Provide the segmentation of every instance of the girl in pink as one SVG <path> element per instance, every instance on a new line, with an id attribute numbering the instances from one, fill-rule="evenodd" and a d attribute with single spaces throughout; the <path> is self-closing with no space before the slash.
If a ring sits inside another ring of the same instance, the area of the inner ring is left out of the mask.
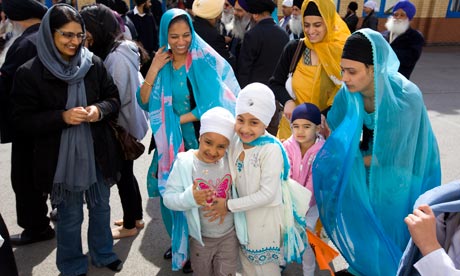
<path id="1" fill-rule="evenodd" d="M 312 170 L 312 166 L 317 153 L 324 144 L 324 140 L 319 133 L 321 122 L 321 115 L 320 111 L 316 105 L 309 103 L 303 103 L 296 107 L 292 113 L 291 122 L 292 135 L 283 143 L 288 155 L 290 166 L 290 177 L 308 189 L 313 193 L 309 204 L 310 208 L 306 215 L 307 228 L 314 231 L 319 215 L 314 196 Z M 303 257 L 303 276 L 314 275 L 315 267 L 315 256 L 310 245 L 305 251 Z"/>

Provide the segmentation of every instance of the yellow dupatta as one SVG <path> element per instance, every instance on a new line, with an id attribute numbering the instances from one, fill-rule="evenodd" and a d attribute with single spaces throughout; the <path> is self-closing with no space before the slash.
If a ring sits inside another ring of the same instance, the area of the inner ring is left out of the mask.
<path id="1" fill-rule="evenodd" d="M 336 11 L 336 7 L 332 0 L 304 0 L 301 10 L 302 22 L 302 27 L 304 24 L 304 13 L 308 3 L 313 2 L 317 5 L 319 11 L 326 25 L 327 33 L 321 42 L 313 43 L 310 42 L 306 33 L 304 32 L 305 37 L 304 42 L 307 47 L 316 53 L 318 57 L 318 68 L 316 69 L 312 80 L 307 82 L 302 78 L 296 78 L 295 71 L 293 77 L 293 86 L 297 86 L 296 81 L 300 81 L 307 85 L 313 85 L 309 90 L 309 95 L 302 95 L 305 91 L 295 91 L 297 99 L 295 100 L 296 105 L 305 102 L 306 98 L 310 102 L 318 106 L 321 111 L 331 106 L 334 98 L 341 85 L 341 73 L 340 64 L 343 48 L 346 40 L 350 34 L 348 27 Z M 279 139 L 287 139 L 291 134 L 290 125 L 287 119 L 283 117 L 280 124 L 278 135 Z M 303 62 L 301 57 L 299 63 Z"/>
<path id="2" fill-rule="evenodd" d="M 304 42 L 306 46 L 317 54 L 322 73 L 316 75 L 313 85 L 311 100 L 322 110 L 332 105 L 333 99 L 341 86 L 341 73 L 340 64 L 343 48 L 346 40 L 350 34 L 350 32 L 345 22 L 344 22 L 336 11 L 335 4 L 330 0 L 304 0 L 301 11 L 302 17 L 302 24 L 304 24 L 303 15 L 308 3 L 312 2 L 316 4 L 326 25 L 327 33 L 323 40 L 320 42 L 312 44 L 309 40 L 307 34 L 304 33 L 305 37 Z M 332 91 L 323 91 L 321 83 L 326 80 L 333 83 L 333 87 Z M 322 94 L 328 96 L 324 101 Z"/>

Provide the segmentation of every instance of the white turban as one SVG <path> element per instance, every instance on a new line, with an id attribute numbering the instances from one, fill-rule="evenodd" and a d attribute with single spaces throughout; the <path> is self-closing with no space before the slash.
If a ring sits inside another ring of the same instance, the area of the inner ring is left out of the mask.
<path id="1" fill-rule="evenodd" d="M 293 0 L 285 0 L 282 2 L 282 6 L 288 7 L 292 7 L 293 5 Z"/>
<path id="2" fill-rule="evenodd" d="M 267 86 L 261 83 L 251 83 L 242 89 L 239 93 L 236 102 L 236 115 L 244 114 L 245 113 L 249 113 L 257 118 L 264 123 L 265 126 L 268 126 L 276 110 L 275 99 L 274 95 L 271 89 Z"/>
<path id="3" fill-rule="evenodd" d="M 201 125 L 200 130 L 200 136 L 206 133 L 211 132 L 220 134 L 227 138 L 230 141 L 234 135 L 234 131 L 235 119 L 231 112 L 226 109 L 222 107 L 214 107 L 205 112 L 201 117 L 200 122 Z"/>
<path id="4" fill-rule="evenodd" d="M 371 0 L 372 1 L 366 1 L 368 2 L 364 3 L 364 7 L 370 8 L 371 9 L 375 11 L 377 11 L 377 4 L 376 2 Z"/>

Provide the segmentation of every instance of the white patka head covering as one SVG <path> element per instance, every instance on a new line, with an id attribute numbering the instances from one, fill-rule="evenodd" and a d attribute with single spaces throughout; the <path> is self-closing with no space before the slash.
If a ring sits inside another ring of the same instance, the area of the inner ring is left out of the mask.
<path id="1" fill-rule="evenodd" d="M 234 134 L 235 119 L 231 112 L 226 109 L 222 107 L 214 107 L 205 112 L 201 117 L 200 122 L 201 125 L 200 130 L 200 136 L 206 133 L 211 132 L 220 134 L 227 138 L 230 142 Z"/>
<path id="2" fill-rule="evenodd" d="M 282 2 L 282 6 L 291 7 L 293 6 L 293 0 L 285 0 Z"/>
<path id="3" fill-rule="evenodd" d="M 276 110 L 275 99 L 274 95 L 271 89 L 267 86 L 261 83 L 251 83 L 242 89 L 238 95 L 236 102 L 236 115 L 244 114 L 245 113 L 249 113 L 257 118 L 264 123 L 265 126 L 268 126 Z"/>

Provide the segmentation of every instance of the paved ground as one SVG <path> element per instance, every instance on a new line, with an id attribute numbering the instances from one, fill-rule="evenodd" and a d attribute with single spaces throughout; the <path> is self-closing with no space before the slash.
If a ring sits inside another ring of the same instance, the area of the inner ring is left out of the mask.
<path id="1" fill-rule="evenodd" d="M 438 47 L 434 48 L 425 48 L 422 56 L 411 79 L 421 88 L 438 141 L 440 147 L 443 177 L 443 183 L 460 178 L 460 170 L 458 159 L 460 155 L 460 149 L 458 140 L 460 136 L 460 76 L 460 47 Z M 159 203 L 157 199 L 147 199 L 144 180 L 152 156 L 145 155 L 135 162 L 135 173 L 141 185 L 144 198 L 146 228 L 136 237 L 115 241 L 114 249 L 121 259 L 125 261 L 124 269 L 117 275 L 182 275 L 182 272 L 172 272 L 170 268 L 170 262 L 163 260 L 162 255 L 169 246 L 169 239 L 163 226 L 158 209 Z M 56 249 L 55 240 L 13 249 L 21 275 L 58 275 L 59 273 L 55 265 Z M 21 231 L 16 222 L 14 194 L 9 181 L 10 165 L 10 145 L 0 145 L 0 210 L 8 226 L 11 233 L 17 233 Z M 112 220 L 121 218 L 122 214 L 117 188 L 112 188 Z M 106 269 L 98 269 L 90 266 L 89 275 L 107 276 L 115 274 Z M 300 265 L 290 265 L 283 275 L 301 275 Z M 337 258 L 334 264 L 339 270 L 347 266 L 342 258 Z M 86 219 L 82 228 L 87 230 Z M 82 239 L 86 240 L 85 232 Z"/>

